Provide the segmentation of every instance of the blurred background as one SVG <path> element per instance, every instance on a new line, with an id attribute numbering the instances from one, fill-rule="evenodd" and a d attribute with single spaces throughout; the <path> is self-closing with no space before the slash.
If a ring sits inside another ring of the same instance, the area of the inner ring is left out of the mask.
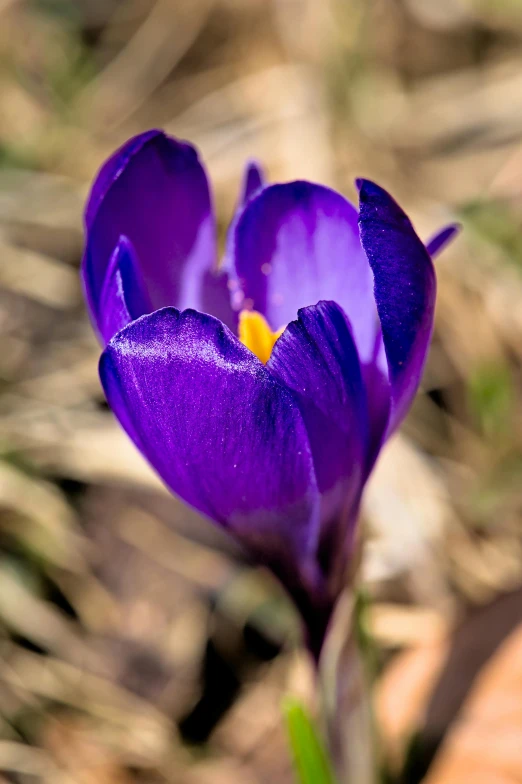
<path id="1" fill-rule="evenodd" d="M 376 664 L 376 704 L 389 782 L 446 784 L 472 778 L 485 784 L 522 782 L 522 144 L 522 0 L 32 0 L 0 1 L 0 782 L 59 784 L 211 784 L 285 784 L 294 780 L 279 706 L 284 693 L 311 694 L 307 660 L 295 650 L 296 621 L 272 583 L 245 564 L 231 542 L 169 496 L 119 429 L 107 408 L 96 376 L 99 350 L 86 317 L 77 275 L 82 247 L 82 208 L 90 181 L 103 160 L 130 135 L 156 125 L 197 144 L 212 178 L 222 239 L 232 214 L 244 161 L 259 157 L 273 180 L 307 178 L 331 185 L 354 199 L 353 177 L 368 176 L 388 187 L 410 214 L 422 238 L 455 218 L 465 227 L 459 239 L 437 262 L 440 283 L 435 336 L 422 390 L 405 425 L 384 453 L 365 498 L 363 580 L 372 603 L 366 619 Z"/>

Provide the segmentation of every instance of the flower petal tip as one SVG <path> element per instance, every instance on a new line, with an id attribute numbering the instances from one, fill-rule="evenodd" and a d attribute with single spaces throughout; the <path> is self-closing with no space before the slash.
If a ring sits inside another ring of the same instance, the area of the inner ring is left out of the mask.
<path id="1" fill-rule="evenodd" d="M 431 238 L 426 244 L 426 248 L 429 254 L 432 258 L 440 254 L 447 246 L 449 244 L 455 240 L 462 228 L 462 224 L 455 222 L 444 227 Z"/>
<path id="2" fill-rule="evenodd" d="M 448 224 L 444 231 L 446 242 L 454 241 L 461 232 L 464 226 L 459 222 L 455 222 Z"/>
<path id="3" fill-rule="evenodd" d="M 259 192 L 266 185 L 266 179 L 264 171 L 259 161 L 255 159 L 251 159 L 247 161 L 244 171 L 242 183 L 238 205 L 238 209 L 241 210 L 251 198 Z"/>
<path id="4" fill-rule="evenodd" d="M 359 192 L 360 203 L 370 202 L 374 201 L 379 202 L 386 198 L 388 202 L 391 198 L 388 192 L 383 188 L 371 180 L 363 178 L 358 178 L 354 181 Z"/>
<path id="5" fill-rule="evenodd" d="M 262 165 L 259 160 L 255 158 L 247 159 L 245 170 L 246 177 L 256 178 L 259 186 L 265 182 L 266 178 L 263 166 Z"/>

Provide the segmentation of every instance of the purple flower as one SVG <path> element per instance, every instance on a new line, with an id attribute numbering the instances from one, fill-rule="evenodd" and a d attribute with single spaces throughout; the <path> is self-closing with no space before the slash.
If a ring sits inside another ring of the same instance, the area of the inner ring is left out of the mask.
<path id="1" fill-rule="evenodd" d="M 268 566 L 288 589 L 304 619 L 309 647 L 318 656 L 335 601 L 343 586 L 354 543 L 354 532 L 362 491 L 381 446 L 403 419 L 418 388 L 432 332 L 436 285 L 431 256 L 455 234 L 455 226 L 444 230 L 425 249 L 404 212 L 382 188 L 366 180 L 359 181 L 360 211 L 335 191 L 305 181 L 266 186 L 257 164 L 248 166 L 222 265 L 218 268 L 215 219 L 206 174 L 193 147 L 153 130 L 131 139 L 106 162 L 95 180 L 86 209 L 86 247 L 81 271 L 91 318 L 105 347 L 100 364 L 101 381 L 110 406 L 133 441 L 175 494 L 235 536 L 254 560 Z"/>

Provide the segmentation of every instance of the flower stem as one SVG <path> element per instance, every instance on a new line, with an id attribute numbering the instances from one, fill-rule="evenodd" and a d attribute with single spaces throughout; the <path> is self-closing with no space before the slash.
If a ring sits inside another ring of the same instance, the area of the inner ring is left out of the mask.
<path id="1" fill-rule="evenodd" d="M 327 736 L 331 755 L 339 784 L 379 784 L 379 762 L 368 675 L 369 669 L 366 665 L 359 644 L 360 636 L 356 625 L 360 620 L 356 601 L 352 597 L 343 597 L 336 611 L 334 621 L 320 662 L 320 675 Z"/>

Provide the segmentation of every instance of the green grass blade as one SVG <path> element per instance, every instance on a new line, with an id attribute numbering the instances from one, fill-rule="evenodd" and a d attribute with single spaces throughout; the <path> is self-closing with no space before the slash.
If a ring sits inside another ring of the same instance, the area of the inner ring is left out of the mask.
<path id="1" fill-rule="evenodd" d="M 299 784 L 335 784 L 335 779 L 332 768 L 323 744 L 312 721 L 301 704 L 293 698 L 287 698 L 284 702 L 283 706 L 290 743 L 293 755 L 294 764 Z"/>

